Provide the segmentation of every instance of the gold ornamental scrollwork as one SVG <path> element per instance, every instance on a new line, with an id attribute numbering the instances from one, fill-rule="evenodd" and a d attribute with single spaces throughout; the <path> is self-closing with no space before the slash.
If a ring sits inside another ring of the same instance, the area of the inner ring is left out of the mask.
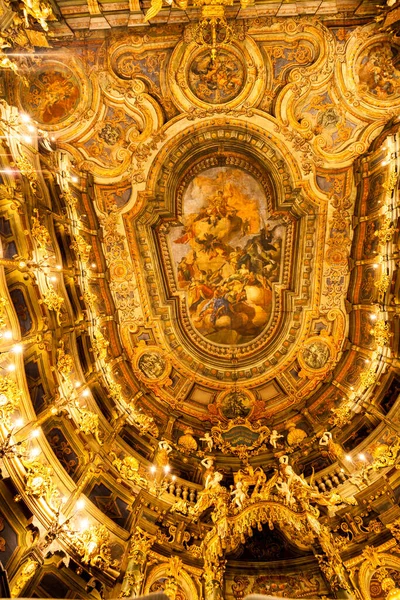
<path id="1" fill-rule="evenodd" d="M 373 328 L 371 329 L 371 333 L 374 337 L 377 345 L 382 347 L 388 344 L 393 334 L 390 330 L 390 325 L 384 320 L 382 319 L 377 321 Z"/>
<path id="2" fill-rule="evenodd" d="M 64 342 L 61 342 L 60 347 L 57 351 L 57 368 L 58 372 L 62 374 L 66 379 L 70 375 L 74 367 L 74 361 L 71 355 L 66 353 L 64 349 Z"/>
<path id="3" fill-rule="evenodd" d="M 27 584 L 30 581 L 37 571 L 39 565 L 38 561 L 31 558 L 27 558 L 29 559 L 24 563 L 15 580 L 11 589 L 11 598 L 19 597 Z"/>
<path id="4" fill-rule="evenodd" d="M 11 428 L 11 417 L 18 407 L 22 394 L 22 393 L 18 388 L 16 383 L 8 377 L 2 377 L 0 380 L 0 418 L 4 427 Z"/>
<path id="5" fill-rule="evenodd" d="M 220 426 L 212 427 L 211 432 L 212 438 L 216 446 L 225 454 L 233 454 L 243 459 L 253 456 L 265 449 L 271 432 L 268 427 L 250 423 L 247 419 L 240 417 L 231 421 L 226 427 Z"/>
<path id="6" fill-rule="evenodd" d="M 378 239 L 380 245 L 384 245 L 391 241 L 393 237 L 395 230 L 392 220 L 390 216 L 386 216 L 381 223 L 380 227 L 374 234 Z"/>
<path id="7" fill-rule="evenodd" d="M 94 525 L 82 533 L 71 536 L 70 540 L 76 551 L 81 558 L 82 563 L 106 570 L 110 569 L 114 570 L 119 568 L 119 563 L 112 558 L 110 539 L 110 535 L 107 529 L 104 525 Z"/>
<path id="8" fill-rule="evenodd" d="M 32 236 L 36 243 L 39 249 L 43 249 L 43 250 L 52 245 L 51 237 L 47 229 L 44 225 L 40 223 L 38 210 L 34 209 L 33 213 L 34 213 L 31 219 L 31 232 Z"/>
<path id="9" fill-rule="evenodd" d="M 56 314 L 57 322 L 60 323 L 61 313 L 61 309 L 64 303 L 64 298 L 59 295 L 52 284 L 49 284 L 47 290 L 43 294 L 43 298 L 42 302 L 46 305 L 48 309 L 54 311 Z"/>
<path id="10" fill-rule="evenodd" d="M 139 461 L 132 456 L 126 456 L 122 459 L 118 457 L 114 452 L 110 452 L 110 457 L 112 460 L 112 465 L 116 468 L 122 478 L 117 480 L 118 481 L 122 480 L 131 482 L 135 485 L 139 485 L 140 487 L 147 488 L 148 483 L 146 479 L 139 474 Z"/>
<path id="11" fill-rule="evenodd" d="M 81 407 L 79 403 L 75 401 L 75 407 L 77 412 L 78 418 L 78 426 L 80 431 L 86 435 L 92 434 L 100 445 L 103 443 L 101 436 L 100 424 L 98 415 L 89 410 L 85 407 Z"/>
<path id="12" fill-rule="evenodd" d="M 44 464 L 37 460 L 31 460 L 29 461 L 22 461 L 26 470 L 26 477 L 24 490 L 24 494 L 36 498 L 45 497 L 48 502 L 57 490 L 52 478 L 53 472 L 52 468 Z M 17 495 L 14 499 L 19 502 L 22 498 L 22 495 Z"/>
<path id="13" fill-rule="evenodd" d="M 82 263 L 86 264 L 89 260 L 90 254 L 92 247 L 84 238 L 81 234 L 77 233 L 74 237 L 75 237 L 74 241 L 71 243 L 70 248 L 74 250 L 74 251 L 78 256 Z"/>

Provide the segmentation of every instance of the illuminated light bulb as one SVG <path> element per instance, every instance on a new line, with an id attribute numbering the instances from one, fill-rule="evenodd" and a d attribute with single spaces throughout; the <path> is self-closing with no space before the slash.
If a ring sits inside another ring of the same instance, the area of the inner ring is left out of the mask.
<path id="1" fill-rule="evenodd" d="M 64 504 L 66 504 L 67 500 L 68 502 L 68 498 L 67 496 L 63 496 L 61 499 L 61 503 Z"/>
<path id="2" fill-rule="evenodd" d="M 37 438 L 38 438 L 40 434 L 40 430 L 38 428 L 34 429 L 31 433 L 30 436 L 32 439 Z"/>
<path id="3" fill-rule="evenodd" d="M 150 472 L 154 474 L 156 471 L 157 470 L 155 465 L 151 465 L 150 470 Z"/>
<path id="4" fill-rule="evenodd" d="M 75 388 L 79 388 L 81 386 L 81 382 L 77 381 L 76 381 L 74 385 L 75 385 Z"/>
<path id="5" fill-rule="evenodd" d="M 21 268 L 25 268 L 27 265 L 25 261 L 20 261 L 19 263 L 19 267 Z"/>
<path id="6" fill-rule="evenodd" d="M 346 461 L 351 462 L 352 462 L 352 457 L 350 455 L 346 455 L 345 457 Z"/>
<path id="7" fill-rule="evenodd" d="M 62 265 L 56 265 L 56 269 L 60 271 L 61 269 L 62 271 Z"/>
<path id="8" fill-rule="evenodd" d="M 12 351 L 13 353 L 18 354 L 22 353 L 23 351 L 23 346 L 21 344 L 17 344 L 13 346 Z"/>
<path id="9" fill-rule="evenodd" d="M 15 423 L 15 427 L 17 428 L 21 428 L 24 424 L 24 420 L 21 418 L 17 418 L 19 419 L 16 419 Z"/>
<path id="10" fill-rule="evenodd" d="M 371 320 L 376 320 L 377 318 L 378 317 L 374 314 L 371 314 L 370 317 Z"/>
<path id="11" fill-rule="evenodd" d="M 13 175 L 14 173 L 14 172 L 11 168 L 7 167 L 5 168 L 4 168 L 2 172 L 9 175 Z"/>
<path id="12" fill-rule="evenodd" d="M 27 126 L 28 131 L 30 131 L 32 133 L 36 131 L 35 127 L 31 124 Z"/>
<path id="13" fill-rule="evenodd" d="M 27 123 L 29 123 L 31 119 L 30 119 L 29 115 L 28 115 L 24 113 L 23 112 L 20 116 L 22 122 Z"/>
<path id="14" fill-rule="evenodd" d="M 381 165 L 384 166 L 386 166 L 388 164 L 387 161 L 382 161 Z"/>
<path id="15" fill-rule="evenodd" d="M 51 414 L 55 415 L 59 412 L 58 411 L 57 407 L 52 407 L 51 410 Z"/>
<path id="16" fill-rule="evenodd" d="M 4 332 L 4 338 L 7 339 L 12 339 L 12 332 L 8 330 Z"/>
<path id="17" fill-rule="evenodd" d="M 89 526 L 89 520 L 87 518 L 80 520 L 80 529 L 83 530 L 87 529 Z"/>
<path id="18" fill-rule="evenodd" d="M 15 365 L 12 363 L 7 366 L 7 370 L 10 372 L 14 372 L 16 369 Z"/>
<path id="19" fill-rule="evenodd" d="M 96 263 L 91 263 L 91 268 L 94 269 L 97 267 Z"/>
<path id="20" fill-rule="evenodd" d="M 369 364 L 371 362 L 370 359 L 365 359 L 365 363 Z"/>
<path id="21" fill-rule="evenodd" d="M 167 475 L 169 473 L 171 469 L 170 465 L 165 465 L 164 467 L 164 471 Z"/>
<path id="22" fill-rule="evenodd" d="M 340 472 L 344 473 L 344 469 L 342 468 L 340 468 Z"/>
<path id="23" fill-rule="evenodd" d="M 56 276 L 51 276 L 50 279 L 50 281 L 54 282 L 58 281 L 57 280 Z"/>
<path id="24" fill-rule="evenodd" d="M 376 269 L 380 266 L 379 265 L 375 263 L 372 265 L 374 269 Z"/>
<path id="25" fill-rule="evenodd" d="M 79 181 L 78 177 L 74 176 L 71 176 L 71 181 L 75 183 L 77 183 Z"/>
<path id="26" fill-rule="evenodd" d="M 174 474 L 171 479 L 172 479 L 173 482 L 176 481 L 176 477 Z"/>
<path id="27" fill-rule="evenodd" d="M 50 139 L 52 140 L 50 141 L 56 141 L 56 139 L 53 135 Z"/>
<path id="28" fill-rule="evenodd" d="M 84 509 L 85 505 L 85 501 L 83 499 L 79 499 L 76 504 L 76 506 L 77 510 L 81 510 Z"/>
<path id="29" fill-rule="evenodd" d="M 30 136 L 25 135 L 24 134 L 23 139 L 26 143 L 32 143 L 32 137 Z"/>
<path id="30" fill-rule="evenodd" d="M 36 447 L 30 451 L 30 457 L 32 458 L 36 458 L 40 455 L 41 451 L 40 448 Z"/>
<path id="31" fill-rule="evenodd" d="M 89 390 L 84 390 L 82 394 L 82 396 L 87 397 L 90 395 L 90 394 Z"/>
<path id="32" fill-rule="evenodd" d="M 352 390 L 354 390 L 354 387 L 352 386 L 349 388 Z"/>
<path id="33" fill-rule="evenodd" d="M 365 455 L 362 453 L 361 452 L 358 456 L 358 457 L 361 461 L 365 461 L 366 459 Z"/>

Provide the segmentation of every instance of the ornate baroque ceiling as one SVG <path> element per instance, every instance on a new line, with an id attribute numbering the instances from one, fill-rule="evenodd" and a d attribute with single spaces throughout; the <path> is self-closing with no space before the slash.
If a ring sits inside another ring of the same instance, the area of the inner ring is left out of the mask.
<path id="1" fill-rule="evenodd" d="M 147 25 L 142 18 L 150 4 L 90 2 L 26 5 L 19 18 L 12 5 L 3 5 L 1 203 L 2 375 L 3 498 L 19 497 L 8 525 L 19 539 L 8 565 L 13 596 L 56 593 L 53 585 L 41 583 L 38 566 L 48 575 L 63 563 L 62 581 L 80 597 L 131 595 L 165 588 L 171 599 L 226 596 L 239 600 L 249 591 L 306 597 L 348 592 L 366 600 L 385 597 L 384 576 L 395 582 L 400 565 L 396 552 L 397 485 L 399 361 L 398 278 L 398 122 L 400 106 L 399 44 L 396 35 L 374 19 L 376 4 L 280 3 L 227 8 L 233 35 L 212 60 L 209 48 L 193 40 L 193 24 L 200 18 L 197 9 L 165 8 Z M 382 18 L 394 22 L 396 6 L 382 8 Z M 368 542 L 376 549 L 369 555 L 360 553 Z"/>

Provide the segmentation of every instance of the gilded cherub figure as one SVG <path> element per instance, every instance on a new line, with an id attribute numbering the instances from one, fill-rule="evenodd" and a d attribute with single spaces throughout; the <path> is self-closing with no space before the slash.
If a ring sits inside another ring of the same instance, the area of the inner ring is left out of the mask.
<path id="1" fill-rule="evenodd" d="M 278 477 L 277 481 L 276 481 L 275 485 L 278 491 L 279 495 L 283 496 L 286 505 L 290 507 L 294 504 L 294 499 L 290 490 L 290 487 L 287 481 L 285 481 L 282 477 Z"/>
<path id="2" fill-rule="evenodd" d="M 235 488 L 230 492 L 230 494 L 233 498 L 233 504 L 237 506 L 240 510 L 243 506 L 243 504 L 246 498 L 245 488 L 244 490 L 243 482 L 239 480 L 236 484 Z"/>
<path id="3" fill-rule="evenodd" d="M 278 439 L 285 437 L 281 434 L 279 434 L 277 430 L 273 429 L 270 436 L 269 441 L 269 443 L 274 447 L 272 448 L 276 449 Z"/>
<path id="4" fill-rule="evenodd" d="M 211 435 L 209 432 L 205 432 L 204 435 L 205 436 L 200 438 L 199 437 L 200 441 L 205 441 L 207 445 L 207 448 L 208 452 L 212 452 L 214 443 Z"/>

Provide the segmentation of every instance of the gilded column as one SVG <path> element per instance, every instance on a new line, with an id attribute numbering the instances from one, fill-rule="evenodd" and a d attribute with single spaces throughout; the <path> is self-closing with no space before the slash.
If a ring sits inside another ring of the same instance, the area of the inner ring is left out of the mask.
<path id="1" fill-rule="evenodd" d="M 127 597 L 134 597 L 140 595 L 146 563 L 147 555 L 151 547 L 155 540 L 155 536 L 151 536 L 137 527 L 134 533 L 129 551 L 127 568 L 125 574 L 121 587 L 120 598 Z"/>
<path id="2" fill-rule="evenodd" d="M 212 562 L 207 560 L 206 557 L 204 564 L 205 595 L 205 600 L 222 600 L 224 597 L 224 575 L 226 563 L 226 560 L 220 559 Z"/>

